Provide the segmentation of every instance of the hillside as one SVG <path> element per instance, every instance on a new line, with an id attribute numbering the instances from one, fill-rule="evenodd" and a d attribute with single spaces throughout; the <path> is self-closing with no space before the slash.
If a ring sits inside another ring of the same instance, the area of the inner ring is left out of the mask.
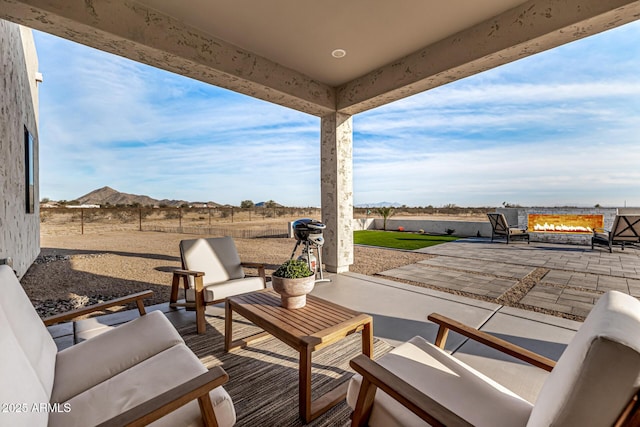
<path id="1" fill-rule="evenodd" d="M 80 204 L 117 205 L 130 205 L 153 206 L 164 206 L 177 207 L 186 204 L 194 204 L 183 200 L 172 200 L 166 199 L 158 200 L 145 195 L 138 195 L 126 193 L 122 193 L 112 188 L 106 186 L 90 192 L 76 199 Z M 221 206 L 214 202 L 205 202 L 210 207 Z M 198 204 L 204 204 L 204 202 L 198 202 Z"/>

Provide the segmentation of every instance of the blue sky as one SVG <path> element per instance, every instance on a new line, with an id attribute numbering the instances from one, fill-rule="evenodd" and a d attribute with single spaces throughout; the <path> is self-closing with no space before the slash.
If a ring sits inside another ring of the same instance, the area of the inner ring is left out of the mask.
<path id="1" fill-rule="evenodd" d="M 414 206 L 455 204 L 461 206 L 498 206 L 505 202 L 523 205 L 640 206 L 640 25 L 638 21 L 355 116 L 354 120 L 354 204 L 393 202 Z M 40 197 L 69 200 L 106 185 L 122 192 L 165 198 L 239 205 L 242 200 L 264 201 L 271 199 L 288 206 L 320 206 L 319 118 L 159 70 L 42 33 L 34 31 L 43 83 L 40 87 Z"/>

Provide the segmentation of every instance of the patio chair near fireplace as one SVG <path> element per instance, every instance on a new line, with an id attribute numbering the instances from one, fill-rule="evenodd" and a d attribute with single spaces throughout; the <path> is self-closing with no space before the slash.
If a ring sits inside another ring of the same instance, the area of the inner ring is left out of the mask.
<path id="1" fill-rule="evenodd" d="M 491 224 L 492 230 L 491 239 L 492 243 L 495 237 L 505 237 L 507 245 L 510 240 L 519 239 L 526 239 L 528 244 L 530 241 L 530 236 L 526 229 L 520 229 L 516 227 L 510 227 L 503 213 L 488 213 L 487 215 Z"/>
<path id="2" fill-rule="evenodd" d="M 640 243 L 640 215 L 617 215 L 614 220 L 613 225 L 610 231 L 601 229 L 595 229 L 591 241 L 591 247 L 593 250 L 595 245 L 608 247 L 611 254 L 613 245 L 620 245 L 623 251 L 626 244 Z"/>

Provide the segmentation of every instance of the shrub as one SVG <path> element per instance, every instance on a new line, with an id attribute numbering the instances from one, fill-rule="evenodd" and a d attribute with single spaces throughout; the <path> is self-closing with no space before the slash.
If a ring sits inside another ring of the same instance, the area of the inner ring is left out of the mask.
<path id="1" fill-rule="evenodd" d="M 273 275 L 278 277 L 295 279 L 308 277 L 313 275 L 313 272 L 309 268 L 307 262 L 302 260 L 293 259 L 287 261 L 280 266 L 273 274 Z"/>

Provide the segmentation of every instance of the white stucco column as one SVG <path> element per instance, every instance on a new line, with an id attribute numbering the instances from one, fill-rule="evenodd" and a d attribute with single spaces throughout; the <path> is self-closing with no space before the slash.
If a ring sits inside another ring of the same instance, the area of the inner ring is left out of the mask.
<path id="1" fill-rule="evenodd" d="M 334 113 L 321 118 L 321 195 L 322 221 L 328 226 L 324 232 L 325 244 L 323 248 L 323 261 L 327 271 L 340 273 L 348 271 L 350 266 L 353 262 L 353 232 L 352 228 L 353 208 L 353 190 L 352 119 L 350 115 L 339 113 Z"/>

